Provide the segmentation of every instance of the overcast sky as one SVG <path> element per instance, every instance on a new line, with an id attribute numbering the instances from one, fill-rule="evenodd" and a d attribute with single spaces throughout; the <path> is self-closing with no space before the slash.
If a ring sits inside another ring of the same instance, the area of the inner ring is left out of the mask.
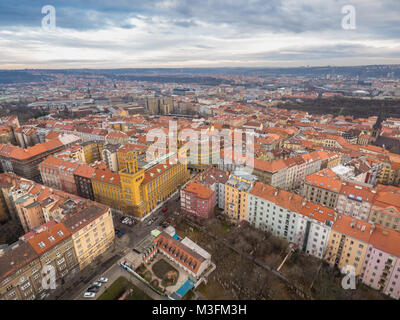
<path id="1" fill-rule="evenodd" d="M 229 67 L 247 66 L 252 67 L 339 65 L 389 64 L 400 64 L 400 0 L 263 0 L 221 0 L 217 1 L 197 0 L 84 0 L 80 1 L 46 0 L 0 0 L 0 69 L 38 68 L 99 68 L 132 67 Z M 46 5 L 53 5 L 56 10 L 56 29 L 52 31 L 42 29 L 42 8 Z M 353 5 L 356 11 L 355 29 L 342 29 L 342 7 L 346 5 Z"/>

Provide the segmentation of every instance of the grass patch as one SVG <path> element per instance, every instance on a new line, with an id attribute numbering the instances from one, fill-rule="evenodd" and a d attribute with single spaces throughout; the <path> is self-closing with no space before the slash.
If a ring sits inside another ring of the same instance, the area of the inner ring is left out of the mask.
<path id="1" fill-rule="evenodd" d="M 109 287 L 105 291 L 97 300 L 118 300 L 126 290 L 131 289 L 134 291 L 125 299 L 127 300 L 154 300 L 124 277 L 120 277 Z"/>
<path id="2" fill-rule="evenodd" d="M 202 283 L 197 287 L 197 291 L 201 293 L 204 297 L 210 300 L 230 300 L 233 298 L 229 296 L 228 296 L 226 292 L 222 287 L 220 284 L 215 281 L 209 280 L 207 284 L 203 283 Z"/>
<path id="3" fill-rule="evenodd" d="M 162 284 L 165 288 L 165 286 L 170 286 L 175 284 L 179 276 L 179 272 L 166 261 L 162 259 L 153 264 L 152 269 L 154 273 L 158 278 L 162 279 Z"/>

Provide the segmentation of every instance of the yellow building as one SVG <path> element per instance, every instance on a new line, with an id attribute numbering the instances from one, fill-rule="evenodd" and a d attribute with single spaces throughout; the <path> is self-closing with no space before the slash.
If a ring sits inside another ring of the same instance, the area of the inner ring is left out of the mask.
<path id="1" fill-rule="evenodd" d="M 103 204 L 105 204 L 115 209 L 120 210 L 124 210 L 122 187 L 121 189 L 120 174 L 112 172 L 108 167 L 103 169 L 96 169 L 94 174 L 91 177 L 94 200 Z"/>
<path id="2" fill-rule="evenodd" d="M 176 153 L 172 152 L 149 163 L 142 168 L 138 168 L 136 156 L 128 152 L 125 158 L 121 158 L 122 171 L 120 169 L 121 183 L 124 202 L 127 208 L 127 213 L 132 214 L 141 218 L 151 211 L 161 202 L 165 200 L 190 178 L 190 174 L 187 169 L 186 158 L 186 150 L 182 149 L 179 152 L 181 161 L 176 160 Z"/>
<path id="3" fill-rule="evenodd" d="M 102 159 L 101 157 L 103 146 L 103 144 L 99 142 L 93 141 L 88 141 L 81 144 L 82 145 L 85 159 L 85 162 L 89 164 L 93 162 L 98 161 Z"/>
<path id="4" fill-rule="evenodd" d="M 248 192 L 251 188 L 253 183 L 256 179 L 254 176 L 246 174 L 242 175 L 231 175 L 225 185 L 225 214 L 231 219 L 236 222 L 239 222 L 246 219 L 247 213 L 247 200 Z"/>
<path id="5" fill-rule="evenodd" d="M 123 122 L 120 122 L 116 123 L 112 123 L 110 124 L 110 128 L 112 128 L 112 129 L 120 131 L 125 132 L 127 131 L 127 127 L 125 123 Z"/>
<path id="6" fill-rule="evenodd" d="M 137 150 L 127 145 L 118 149 L 117 153 L 119 172 L 114 174 L 109 168 L 97 169 L 91 178 L 94 197 L 96 201 L 106 204 L 127 214 L 141 218 L 151 211 L 161 202 L 165 200 L 170 196 L 189 180 L 191 173 L 187 170 L 186 155 L 186 149 L 181 148 L 179 151 L 181 162 L 176 159 L 176 153 L 172 152 L 149 163 L 142 167 L 138 166 Z"/>
<path id="7" fill-rule="evenodd" d="M 87 266 L 96 258 L 107 250 L 113 243 L 115 236 L 114 226 L 111 212 L 109 207 L 99 204 L 92 204 L 75 214 L 67 218 L 63 223 L 72 234 L 72 240 L 79 266 L 81 270 Z"/>
<path id="8" fill-rule="evenodd" d="M 194 169 L 196 171 L 201 171 L 207 169 L 211 165 L 217 166 L 220 155 L 220 151 L 219 144 L 213 148 L 213 142 L 206 140 L 198 143 L 197 150 L 192 150 L 188 149 L 188 154 L 187 152 L 188 160 L 188 165 L 190 169 Z"/>
<path id="9" fill-rule="evenodd" d="M 356 275 L 358 275 L 362 272 L 362 268 L 366 254 L 370 237 L 374 228 L 374 226 L 364 221 L 356 219 L 343 215 L 339 215 L 332 227 L 330 234 L 324 259 L 332 266 L 336 266 L 341 270 L 348 266 L 353 266 L 355 270 Z"/>

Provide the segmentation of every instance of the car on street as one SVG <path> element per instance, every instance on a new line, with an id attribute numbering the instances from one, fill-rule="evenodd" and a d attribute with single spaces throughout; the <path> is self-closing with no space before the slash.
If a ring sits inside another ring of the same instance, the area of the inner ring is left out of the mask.
<path id="1" fill-rule="evenodd" d="M 170 224 L 171 222 L 172 224 L 172 220 L 170 219 L 169 219 L 165 220 L 165 221 Z"/>
<path id="2" fill-rule="evenodd" d="M 169 223 L 167 221 L 163 221 L 165 222 L 162 222 L 161 226 L 165 228 L 169 226 Z"/>
<path id="3" fill-rule="evenodd" d="M 98 292 L 100 288 L 97 286 L 92 286 L 88 288 L 87 291 L 88 292 L 96 293 Z"/>
<path id="4" fill-rule="evenodd" d="M 165 206 L 162 210 L 163 213 L 167 212 L 168 208 L 166 207 Z"/>
<path id="5" fill-rule="evenodd" d="M 127 232 L 123 229 L 119 231 L 117 235 L 118 238 L 120 238 Z"/>
<path id="6" fill-rule="evenodd" d="M 99 279 L 98 282 L 105 283 L 109 282 L 108 281 L 108 278 L 103 277 Z"/>
<path id="7" fill-rule="evenodd" d="M 84 294 L 84 298 L 94 298 L 96 294 L 97 293 L 91 292 L 85 292 Z"/>
<path id="8" fill-rule="evenodd" d="M 93 283 L 93 286 L 101 287 L 102 283 L 103 282 L 99 282 L 97 281 Z"/>

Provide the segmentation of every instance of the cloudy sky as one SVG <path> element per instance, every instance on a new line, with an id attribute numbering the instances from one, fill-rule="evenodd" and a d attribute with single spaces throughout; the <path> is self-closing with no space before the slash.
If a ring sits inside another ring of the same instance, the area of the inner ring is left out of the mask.
<path id="1" fill-rule="evenodd" d="M 126 67 L 214 67 L 233 66 L 272 67 L 276 66 L 394 64 L 400 63 L 400 0 L 214 0 L 84 0 L 80 1 L 68 0 L 0 0 L 0 69 L 38 68 L 103 68 Z M 42 29 L 42 7 L 46 5 L 53 5 L 56 11 L 55 30 Z M 343 19 L 342 6 L 351 5 L 355 8 L 355 29 L 344 29 L 341 24 Z"/>

